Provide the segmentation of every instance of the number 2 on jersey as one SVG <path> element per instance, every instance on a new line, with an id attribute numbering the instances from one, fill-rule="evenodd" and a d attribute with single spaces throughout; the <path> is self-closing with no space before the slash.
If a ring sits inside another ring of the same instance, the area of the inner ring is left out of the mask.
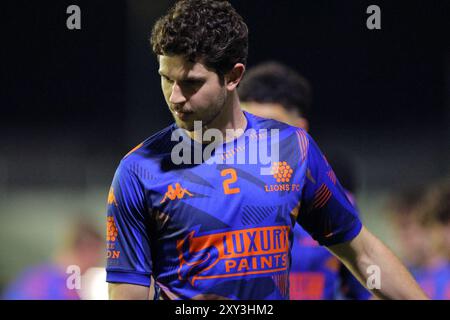
<path id="1" fill-rule="evenodd" d="M 233 194 L 238 193 L 240 192 L 240 188 L 236 187 L 232 188 L 230 188 L 230 184 L 235 183 L 237 180 L 237 174 L 235 169 L 231 168 L 226 168 L 228 169 L 224 169 L 220 172 L 222 177 L 227 176 L 231 176 L 223 181 L 223 185 L 224 193 L 227 194 Z"/>

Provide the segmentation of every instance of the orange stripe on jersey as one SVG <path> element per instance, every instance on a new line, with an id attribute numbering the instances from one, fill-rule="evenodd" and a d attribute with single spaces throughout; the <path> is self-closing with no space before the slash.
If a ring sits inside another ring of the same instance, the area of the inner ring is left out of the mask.
<path id="1" fill-rule="evenodd" d="M 338 259 L 336 257 L 332 256 L 329 258 L 328 258 L 325 264 L 327 268 L 333 272 L 337 272 L 339 269 L 340 263 Z"/>
<path id="2" fill-rule="evenodd" d="M 324 184 L 323 183 L 315 193 L 314 199 L 313 203 L 315 203 L 320 199 L 321 199 L 324 194 L 325 194 L 326 190 L 326 185 Z"/>
<path id="3" fill-rule="evenodd" d="M 143 143 L 141 143 L 135 147 L 127 153 L 124 157 L 125 158 L 135 151 L 142 147 L 143 145 Z"/>
<path id="4" fill-rule="evenodd" d="M 319 208 L 323 207 L 325 203 L 329 200 L 331 196 L 331 192 L 324 183 L 321 186 L 316 193 L 316 195 L 313 203 L 313 207 L 315 208 Z"/>
<path id="5" fill-rule="evenodd" d="M 327 193 L 324 199 L 320 201 L 317 205 L 317 208 L 322 208 L 328 201 L 331 197 L 331 192 L 328 190 L 327 189 Z"/>
<path id="6" fill-rule="evenodd" d="M 336 176 L 332 170 L 331 170 L 327 172 L 327 174 L 330 179 L 333 183 L 334 184 L 336 184 L 336 180 L 337 180 Z"/>
<path id="7" fill-rule="evenodd" d="M 238 273 L 227 274 L 208 276 L 195 276 L 195 279 L 210 279 L 227 278 L 237 276 L 242 276 L 251 275 L 269 273 L 265 270 L 262 270 L 258 271 L 250 271 Z M 287 267 L 283 267 L 281 268 L 271 269 L 270 272 L 275 272 L 286 271 L 287 269 Z"/>
<path id="8" fill-rule="evenodd" d="M 296 131 L 298 143 L 299 143 L 300 151 L 300 158 L 302 162 L 304 162 L 306 158 L 309 145 L 309 142 L 304 131 Z"/>
<path id="9" fill-rule="evenodd" d="M 309 180 L 313 183 L 316 184 L 316 181 L 312 176 L 310 169 L 308 168 L 306 171 L 306 175 Z"/>

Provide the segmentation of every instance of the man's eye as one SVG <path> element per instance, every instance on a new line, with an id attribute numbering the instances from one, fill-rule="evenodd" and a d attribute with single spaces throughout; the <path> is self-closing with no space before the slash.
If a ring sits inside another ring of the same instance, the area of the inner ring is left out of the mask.
<path id="1" fill-rule="evenodd" d="M 168 78 L 168 77 L 163 75 L 162 78 L 166 81 L 170 83 L 171 83 L 174 81 Z"/>
<path id="2" fill-rule="evenodd" d="M 202 83 L 201 82 L 197 80 L 185 80 L 187 81 L 183 81 L 183 84 L 187 86 L 193 87 L 198 86 Z"/>

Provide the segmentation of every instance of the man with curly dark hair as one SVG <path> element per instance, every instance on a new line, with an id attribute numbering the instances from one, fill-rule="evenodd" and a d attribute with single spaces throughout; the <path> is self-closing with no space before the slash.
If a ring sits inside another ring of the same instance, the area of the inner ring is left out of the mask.
<path id="1" fill-rule="evenodd" d="M 151 278 L 155 279 L 155 297 L 166 299 L 289 299 L 289 276 L 292 227 L 296 220 L 322 245 L 326 246 L 351 269 L 361 282 L 365 282 L 372 265 L 378 265 L 381 270 L 382 286 L 373 291 L 375 295 L 390 298 L 426 298 L 408 272 L 382 243 L 364 228 L 327 161 L 313 140 L 304 130 L 273 120 L 264 119 L 241 110 L 237 87 L 244 74 L 248 47 L 248 30 L 242 18 L 226 0 L 180 0 L 154 25 L 150 42 L 158 60 L 163 94 L 176 122 L 148 138 L 125 156 L 116 171 L 108 197 L 108 224 L 114 233 L 108 240 L 107 278 L 111 299 L 147 299 L 151 294 Z M 264 156 L 261 146 L 270 146 L 270 157 Z"/>
<path id="2" fill-rule="evenodd" d="M 243 20 L 227 1 L 208 1 L 179 1 L 166 15 L 156 22 L 151 37 L 151 42 L 154 53 L 158 56 L 163 92 L 170 110 L 180 128 L 192 131 L 194 119 L 203 121 L 204 126 L 224 129 L 229 128 L 242 127 L 246 119 L 240 110 L 237 93 L 235 89 L 243 75 L 247 58 L 248 46 L 248 32 L 247 27 Z M 172 87 L 177 75 L 180 79 L 180 86 L 176 86 L 173 92 Z M 186 70 L 190 70 L 189 75 L 183 74 Z M 168 74 L 175 71 L 179 74 Z M 189 96 L 190 102 L 186 103 Z"/>

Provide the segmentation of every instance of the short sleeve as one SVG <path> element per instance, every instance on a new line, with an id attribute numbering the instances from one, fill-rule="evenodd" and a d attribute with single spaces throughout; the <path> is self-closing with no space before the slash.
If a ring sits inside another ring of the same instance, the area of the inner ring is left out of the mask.
<path id="1" fill-rule="evenodd" d="M 321 245 L 328 246 L 349 241 L 358 235 L 362 227 L 362 224 L 357 214 L 356 210 L 347 197 L 345 191 L 341 185 L 328 162 L 314 141 L 308 134 L 302 130 L 298 133 L 303 139 L 302 147 L 305 149 L 306 173 L 304 180 L 300 210 L 297 220 L 300 225 Z"/>
<path id="2" fill-rule="evenodd" d="M 152 262 L 151 258 L 148 216 L 148 211 L 145 199 L 145 192 L 137 176 L 121 162 L 115 174 L 108 196 L 107 223 L 107 282 L 118 283 L 126 283 L 150 286 L 150 279 L 152 271 Z"/>

